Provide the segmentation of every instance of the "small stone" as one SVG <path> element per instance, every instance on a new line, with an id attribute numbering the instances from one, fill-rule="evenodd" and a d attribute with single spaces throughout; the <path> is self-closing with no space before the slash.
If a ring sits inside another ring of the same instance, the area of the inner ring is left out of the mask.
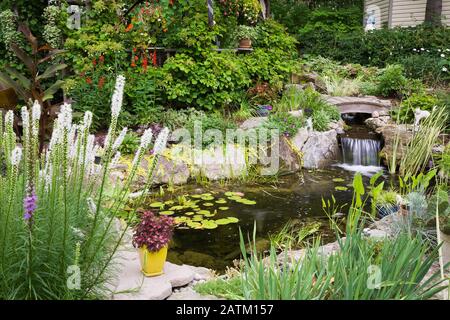
<path id="1" fill-rule="evenodd" d="M 380 115 L 381 114 L 377 111 L 374 111 L 372 114 L 372 118 L 378 118 Z"/>

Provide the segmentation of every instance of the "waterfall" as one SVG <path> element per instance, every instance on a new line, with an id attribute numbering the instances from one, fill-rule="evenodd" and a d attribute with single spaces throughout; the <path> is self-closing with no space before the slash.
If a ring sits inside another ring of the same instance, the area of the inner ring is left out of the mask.
<path id="1" fill-rule="evenodd" d="M 347 164 L 359 165 L 368 166 L 379 166 L 378 152 L 380 151 L 381 143 L 379 140 L 369 139 L 360 139 L 356 138 L 342 137 L 341 140 L 343 158 L 343 162 Z"/>

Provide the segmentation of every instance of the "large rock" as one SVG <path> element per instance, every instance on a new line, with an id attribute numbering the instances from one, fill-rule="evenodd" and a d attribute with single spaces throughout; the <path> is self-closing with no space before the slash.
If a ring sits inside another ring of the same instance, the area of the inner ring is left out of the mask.
<path id="1" fill-rule="evenodd" d="M 245 130 L 254 129 L 263 126 L 267 120 L 267 117 L 251 117 L 243 122 L 240 126 L 241 129 Z"/>
<path id="2" fill-rule="evenodd" d="M 325 167 L 333 160 L 337 158 L 339 151 L 336 129 L 330 130 L 325 132 L 309 131 L 305 128 L 301 128 L 298 132 L 292 139 L 288 140 L 285 138 L 280 139 L 280 157 L 283 161 L 287 169 L 294 171 L 298 170 L 303 167 L 309 169 L 316 169 Z"/>
<path id="3" fill-rule="evenodd" d="M 402 159 L 409 143 L 412 139 L 413 133 L 406 125 L 400 125 L 391 124 L 380 128 L 376 132 L 382 134 L 384 141 L 384 146 L 380 153 L 381 158 L 383 158 L 388 164 L 395 154 L 396 159 L 397 163 Z"/>
<path id="4" fill-rule="evenodd" d="M 339 151 L 338 143 L 337 138 L 337 132 L 334 130 L 330 130 L 325 132 L 311 132 L 307 140 L 304 144 L 301 150 L 303 154 L 303 167 L 310 169 L 314 169 L 321 168 L 326 166 L 333 160 L 337 158 Z"/>
<path id="5" fill-rule="evenodd" d="M 155 169 L 153 182 L 157 184 L 166 184 L 171 183 L 176 185 L 181 184 L 185 184 L 188 180 L 190 176 L 190 171 L 187 163 L 182 160 L 175 157 L 169 158 L 165 156 L 161 156 Z"/>
<path id="6" fill-rule="evenodd" d="M 376 117 L 369 118 L 365 120 L 365 123 L 371 130 L 376 131 L 380 128 L 381 128 L 391 123 L 391 119 L 390 116 L 381 116 L 379 115 Z"/>
<path id="7" fill-rule="evenodd" d="M 247 169 L 245 151 L 244 147 L 230 144 L 225 147 L 219 146 L 212 149 L 203 150 L 199 152 L 195 153 L 195 157 L 193 163 L 193 175 L 199 174 L 206 177 L 210 180 L 216 180 L 237 177 L 247 174 Z"/>

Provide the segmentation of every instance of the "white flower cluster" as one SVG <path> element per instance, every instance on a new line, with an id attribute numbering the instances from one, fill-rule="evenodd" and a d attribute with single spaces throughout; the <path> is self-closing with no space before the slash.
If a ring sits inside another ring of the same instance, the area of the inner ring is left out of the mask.
<path id="1" fill-rule="evenodd" d="M 120 147 L 126 135 L 128 129 L 126 127 L 122 129 L 122 130 L 116 139 L 113 145 L 112 150 L 113 153 L 117 151 Z"/>
<path id="2" fill-rule="evenodd" d="M 125 77 L 121 75 L 119 75 L 116 80 L 116 82 L 114 92 L 112 97 L 111 106 L 111 114 L 113 118 L 117 118 L 121 110 L 123 98 L 123 94 L 125 83 Z"/>
<path id="3" fill-rule="evenodd" d="M 154 149 L 154 153 L 158 155 L 162 154 L 164 151 L 166 147 L 167 142 L 169 135 L 169 130 L 166 126 L 164 129 L 162 129 L 157 138 L 155 142 Z"/>
<path id="4" fill-rule="evenodd" d="M 11 156 L 11 165 L 14 166 L 18 166 L 20 162 L 22 155 L 22 148 L 21 148 L 17 146 L 13 149 Z"/>

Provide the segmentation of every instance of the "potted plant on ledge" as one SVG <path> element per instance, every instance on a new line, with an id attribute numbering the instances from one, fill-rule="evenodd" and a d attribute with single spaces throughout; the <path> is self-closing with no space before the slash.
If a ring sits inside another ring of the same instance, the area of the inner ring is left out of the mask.
<path id="1" fill-rule="evenodd" d="M 236 33 L 236 39 L 238 40 L 239 44 L 239 48 L 244 49 L 248 49 L 252 48 L 252 42 L 256 37 L 256 29 L 251 26 L 241 25 L 237 28 Z"/>
<path id="2" fill-rule="evenodd" d="M 173 234 L 174 222 L 172 218 L 164 216 L 156 216 L 150 211 L 144 211 L 140 217 L 140 221 L 134 230 L 133 241 L 133 246 L 138 248 L 142 271 L 144 275 L 148 277 L 157 276 L 162 274 L 165 261 L 167 256 L 168 244 L 171 239 Z"/>

